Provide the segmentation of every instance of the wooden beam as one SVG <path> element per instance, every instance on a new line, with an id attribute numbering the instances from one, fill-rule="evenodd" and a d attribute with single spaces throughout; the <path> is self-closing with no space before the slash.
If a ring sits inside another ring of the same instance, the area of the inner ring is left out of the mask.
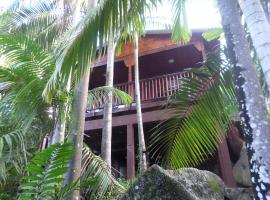
<path id="1" fill-rule="evenodd" d="M 142 108 L 143 110 L 146 109 L 158 107 L 160 108 L 161 107 L 165 104 L 167 103 L 167 99 L 166 101 L 165 98 L 162 98 L 158 101 L 156 101 L 142 102 Z M 116 113 L 127 111 L 135 111 L 136 109 L 136 103 L 132 103 L 131 105 L 127 105 L 117 109 L 113 110 L 113 114 Z M 86 118 L 92 117 L 95 116 L 99 116 L 103 115 L 103 111 L 102 109 L 95 112 L 96 111 L 91 111 L 90 113 L 86 113 Z"/>
<path id="2" fill-rule="evenodd" d="M 157 110 L 148 112 L 144 112 L 142 118 L 143 116 L 143 123 L 150 122 L 165 120 L 171 117 L 173 113 L 173 109 L 166 109 L 162 110 Z M 117 116 L 113 117 L 112 122 L 112 126 L 114 127 L 121 126 L 125 126 L 128 124 L 136 124 L 137 122 L 136 113 L 134 114 L 119 116 Z M 99 119 L 95 120 L 85 121 L 85 131 L 100 129 L 102 129 L 103 125 L 103 119 Z"/>
<path id="3" fill-rule="evenodd" d="M 235 188 L 236 187 L 236 183 L 233 174 L 233 170 L 231 161 L 228 147 L 226 139 L 224 138 L 222 142 L 220 142 L 218 149 L 218 159 L 221 175 L 222 178 L 226 186 L 229 187 Z"/>
<path id="4" fill-rule="evenodd" d="M 203 57 L 203 60 L 207 60 L 205 59 L 207 58 L 205 46 L 203 41 L 195 41 L 194 43 L 193 41 L 193 45 L 197 48 L 197 50 L 201 52 Z"/>
<path id="5" fill-rule="evenodd" d="M 131 178 L 135 177 L 135 147 L 134 132 L 134 128 L 132 124 L 128 124 L 127 127 L 127 157 L 126 161 L 127 167 L 127 179 L 131 179 Z"/>
<path id="6" fill-rule="evenodd" d="M 139 57 L 143 56 L 157 53 L 168 50 L 175 49 L 181 47 L 185 47 L 190 46 L 196 44 L 196 40 L 193 40 L 185 44 L 177 43 L 172 43 L 167 45 L 163 45 L 163 46 L 151 49 L 144 51 L 139 52 Z M 104 56 L 95 62 L 94 67 L 96 67 L 101 66 L 106 64 L 106 59 L 107 59 L 106 55 Z M 125 61 L 125 57 L 129 57 L 133 55 L 133 52 L 131 52 L 131 53 L 123 55 L 117 56 L 115 58 L 115 62 L 124 61 Z"/>

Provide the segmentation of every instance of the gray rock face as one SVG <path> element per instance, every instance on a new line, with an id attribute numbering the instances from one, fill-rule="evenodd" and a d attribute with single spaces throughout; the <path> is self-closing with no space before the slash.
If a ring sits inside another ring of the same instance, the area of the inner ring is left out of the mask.
<path id="1" fill-rule="evenodd" d="M 239 159 L 233 167 L 233 174 L 235 179 L 237 183 L 245 187 L 251 187 L 252 185 L 251 181 L 251 177 L 249 169 L 248 159 L 246 149 L 244 145 L 241 151 Z"/>
<path id="2" fill-rule="evenodd" d="M 225 193 L 225 186 L 220 178 L 211 172 L 199 170 L 191 168 L 183 169 L 176 171 L 167 171 L 163 169 L 156 165 L 154 165 L 148 169 L 128 191 L 123 197 L 118 199 L 125 200 L 179 200 L 223 200 Z"/>
<path id="3" fill-rule="evenodd" d="M 232 200 L 252 200 L 253 198 L 253 193 L 251 188 L 226 188 L 225 191 L 225 197 L 226 195 L 227 199 Z"/>

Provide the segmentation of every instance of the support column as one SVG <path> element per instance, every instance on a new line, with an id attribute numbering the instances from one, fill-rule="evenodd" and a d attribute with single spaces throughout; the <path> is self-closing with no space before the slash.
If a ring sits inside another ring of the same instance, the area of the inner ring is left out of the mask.
<path id="1" fill-rule="evenodd" d="M 225 137 L 222 142 L 219 144 L 218 151 L 218 159 L 221 175 L 222 178 L 226 186 L 231 187 L 236 187 L 236 183 L 234 178 L 233 175 L 233 170 L 231 161 L 228 147 L 227 142 Z"/>
<path id="2" fill-rule="evenodd" d="M 131 55 L 127 56 L 124 60 L 125 66 L 128 67 L 128 82 L 130 83 L 128 87 L 128 93 L 134 100 L 134 84 L 135 83 L 131 84 L 132 80 L 133 82 L 132 77 L 132 69 L 134 65 L 134 59 L 133 55 Z"/>
<path id="3" fill-rule="evenodd" d="M 128 124 L 127 127 L 127 179 L 131 179 L 131 178 L 135 177 L 135 150 L 134 133 L 134 129 L 132 124 Z"/>
<path id="4" fill-rule="evenodd" d="M 128 82 L 132 82 L 132 66 L 128 66 Z"/>
<path id="5" fill-rule="evenodd" d="M 128 82 L 132 82 L 133 81 L 132 78 L 132 66 L 128 66 Z M 134 100 L 134 84 L 129 84 L 129 94 Z"/>

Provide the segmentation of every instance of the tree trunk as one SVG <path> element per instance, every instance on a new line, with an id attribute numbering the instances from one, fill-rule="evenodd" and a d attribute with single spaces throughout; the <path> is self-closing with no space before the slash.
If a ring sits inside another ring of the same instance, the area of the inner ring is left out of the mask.
<path id="1" fill-rule="evenodd" d="M 104 126 L 102 132 L 102 139 L 101 156 L 108 165 L 111 166 L 111 150 L 112 130 L 112 92 L 111 90 L 108 94 L 108 99 L 107 97 L 106 103 L 104 107 L 104 112 L 103 116 Z M 112 31 L 111 30 L 109 37 L 107 53 L 107 60 L 106 81 L 106 86 L 113 87 L 114 67 L 114 50 L 115 52 L 114 35 Z"/>
<path id="2" fill-rule="evenodd" d="M 241 119 L 244 131 L 245 143 L 248 153 L 250 168 L 254 190 L 255 199 L 263 199 L 270 198 L 269 188 L 270 180 L 270 156 L 269 152 L 270 150 L 269 146 L 270 142 L 270 126 L 266 108 L 262 95 L 258 78 L 255 71 L 249 49 L 244 29 L 241 23 L 241 19 L 240 14 L 237 8 L 237 4 L 236 0 L 219 0 L 219 7 L 221 15 L 223 28 L 224 30 L 227 44 L 229 57 L 234 67 L 236 89 Z"/>
<path id="3" fill-rule="evenodd" d="M 270 25 L 267 19 L 262 6 L 259 0 L 238 0 L 238 2 L 241 8 L 249 32 L 256 52 L 258 56 L 266 81 L 267 85 L 270 86 Z"/>
<path id="4" fill-rule="evenodd" d="M 134 39 L 134 60 L 135 66 L 134 65 L 135 76 L 135 96 L 137 115 L 138 130 L 139 148 L 139 169 L 141 175 L 147 168 L 146 153 L 146 148 L 144 136 L 143 123 L 142 119 L 141 104 L 140 93 L 139 76 L 139 72 L 138 53 L 138 36 L 135 32 Z"/>
<path id="5" fill-rule="evenodd" d="M 269 15 L 269 6 L 268 8 L 269 4 L 268 0 L 261 0 L 261 3 L 265 14 L 267 19 L 268 19 L 268 22 L 270 20 Z"/>
<path id="6" fill-rule="evenodd" d="M 84 134 L 85 116 L 87 103 L 88 89 L 89 83 L 90 69 L 90 65 L 86 70 L 85 74 L 77 87 L 76 86 L 75 92 L 73 110 L 73 114 L 72 119 L 73 123 L 72 136 L 71 136 L 74 143 L 74 155 L 72 160 L 71 161 L 70 166 L 69 173 L 67 178 L 70 183 L 73 182 L 77 181 L 81 176 L 81 168 L 83 141 Z M 71 193 L 70 198 L 72 200 L 79 200 L 80 198 L 80 190 L 75 190 Z M 96 0 L 89 0 L 89 8 L 93 8 L 96 4 Z"/>
<path id="7" fill-rule="evenodd" d="M 57 114 L 57 118 L 51 143 L 53 144 L 58 143 L 64 143 L 65 138 L 66 118 L 68 110 L 69 102 L 61 102 L 64 104 L 59 106 Z M 65 18 L 68 18 L 69 15 L 76 15 L 76 12 L 77 14 L 79 10 L 78 9 L 79 6 L 73 5 L 74 10 L 73 8 L 72 10 L 68 3 L 72 3 L 62 0 L 57 0 L 55 3 L 55 5 L 58 11 L 62 13 L 63 11 L 64 13 L 65 14 L 60 16 L 63 16 Z M 71 75 L 65 88 L 64 89 L 69 93 L 71 88 Z M 64 26 L 68 26 L 67 21 L 67 19 L 64 21 L 63 27 Z M 79 19 L 74 17 L 74 21 L 75 23 L 75 19 Z M 72 1 L 73 3 L 74 5 L 74 1 Z"/>
<path id="8" fill-rule="evenodd" d="M 64 143 L 65 137 L 66 118 L 67 110 L 67 104 L 64 104 L 64 108 L 59 108 L 58 111 L 56 124 L 55 126 L 53 135 L 52 140 L 52 144 L 60 143 Z"/>

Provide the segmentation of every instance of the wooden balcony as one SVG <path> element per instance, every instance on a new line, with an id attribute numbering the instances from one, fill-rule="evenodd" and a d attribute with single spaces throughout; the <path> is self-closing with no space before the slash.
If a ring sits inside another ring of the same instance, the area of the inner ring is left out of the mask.
<path id="1" fill-rule="evenodd" d="M 177 72 L 179 73 L 168 74 L 140 80 L 140 84 L 141 100 L 142 103 L 154 101 L 157 101 L 166 99 L 174 93 L 181 87 L 183 78 L 194 76 L 189 72 Z M 129 94 L 133 99 L 134 102 L 135 100 L 134 94 L 135 88 L 134 81 L 133 81 L 131 82 L 130 82 L 114 85 L 114 87 Z M 87 110 L 90 111 L 96 110 L 98 109 L 102 109 L 104 105 L 104 102 L 98 102 L 100 103 L 89 106 Z M 113 107 L 116 108 L 121 106 L 121 102 L 116 98 L 113 98 Z"/>

